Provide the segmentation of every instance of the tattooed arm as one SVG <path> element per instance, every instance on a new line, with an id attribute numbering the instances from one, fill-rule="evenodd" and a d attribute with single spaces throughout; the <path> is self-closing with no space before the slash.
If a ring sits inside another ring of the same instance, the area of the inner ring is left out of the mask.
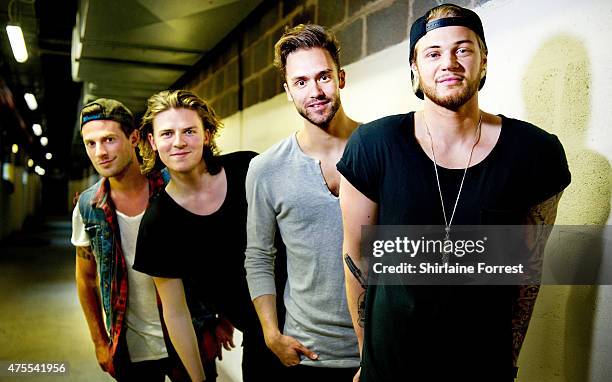
<path id="1" fill-rule="evenodd" d="M 76 282 L 78 295 L 89 329 L 91 337 L 95 347 L 96 356 L 101 368 L 113 376 L 114 372 L 109 346 L 110 341 L 105 328 L 100 294 L 98 281 L 97 264 L 90 246 L 76 246 Z"/>
<path id="2" fill-rule="evenodd" d="M 360 252 L 361 238 L 361 225 L 372 225 L 376 223 L 378 205 L 364 195 L 342 176 L 341 179 L 339 196 L 342 213 L 344 238 L 343 243 L 343 256 L 350 256 L 357 267 L 362 271 L 363 277 L 367 279 L 367 270 L 362 261 Z M 362 353 L 363 343 L 363 325 L 360 313 L 364 299 L 365 291 L 357 279 L 348 268 L 343 258 L 347 302 L 355 331 L 357 336 L 360 354 Z M 352 381 L 359 381 L 361 369 L 359 369 Z"/>
<path id="3" fill-rule="evenodd" d="M 367 271 L 361 260 L 360 248 L 361 240 L 361 225 L 375 225 L 378 205 L 369 199 L 349 183 L 349 181 L 342 176 L 340 190 L 340 203 L 342 214 L 344 235 L 343 248 L 343 254 L 348 254 L 367 279 Z M 359 315 L 359 301 L 363 299 L 364 290 L 356 277 L 352 274 L 343 259 L 345 278 L 345 283 L 348 307 L 352 318 L 354 328 L 358 338 L 360 351 L 361 352 L 363 340 L 363 328 L 360 322 Z"/>
<path id="4" fill-rule="evenodd" d="M 524 224 L 528 226 L 526 232 L 526 236 L 527 246 L 532 255 L 529 262 L 528 267 L 535 270 L 538 275 L 542 267 L 545 246 L 555 221 L 557 212 L 557 208 L 562 192 L 531 208 L 528 212 Z M 533 285 L 521 285 L 517 286 L 516 298 L 513 304 L 513 319 L 512 323 L 513 333 L 513 364 L 516 366 L 518 358 L 528 327 L 538 294 L 540 287 L 537 283 Z"/>

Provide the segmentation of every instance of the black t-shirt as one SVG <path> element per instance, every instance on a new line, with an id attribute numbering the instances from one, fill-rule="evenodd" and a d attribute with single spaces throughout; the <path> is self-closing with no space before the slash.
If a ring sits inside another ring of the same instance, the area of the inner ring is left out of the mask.
<path id="1" fill-rule="evenodd" d="M 245 193 L 245 179 L 250 161 L 257 153 L 251 152 L 237 152 L 218 157 L 225 171 L 227 182 L 227 192 L 224 202 L 218 210 L 209 215 L 197 215 L 185 209 L 175 202 L 164 190 L 152 201 L 141 222 L 137 243 L 135 260 L 133 268 L 153 276 L 169 278 L 182 278 L 189 303 L 199 300 L 216 312 L 223 314 L 239 329 L 243 331 L 258 327 L 258 322 L 248 291 L 244 266 L 244 256 L 246 244 L 246 221 L 247 205 Z"/>
<path id="2" fill-rule="evenodd" d="M 396 380 L 401 376 L 431 376 L 451 375 L 458 379 L 478 380 L 511 374 L 511 311 L 514 289 L 506 287 L 476 286 L 447 287 L 437 286 L 396 286 L 380 285 L 368 287 L 366 295 L 366 322 L 362 363 L 362 382 Z M 468 169 L 452 225 L 503 224 L 521 224 L 529 208 L 562 191 L 570 183 L 570 175 L 562 146 L 556 137 L 528 123 L 502 116 L 502 128 L 498 141 L 489 155 L 484 160 Z M 348 181 L 367 197 L 378 204 L 377 225 L 445 225 L 432 161 L 421 148 L 414 134 L 414 113 L 387 117 L 362 126 L 353 133 L 337 168 Z M 448 169 L 438 166 L 439 178 L 448 218 L 453 209 L 464 169 Z"/>

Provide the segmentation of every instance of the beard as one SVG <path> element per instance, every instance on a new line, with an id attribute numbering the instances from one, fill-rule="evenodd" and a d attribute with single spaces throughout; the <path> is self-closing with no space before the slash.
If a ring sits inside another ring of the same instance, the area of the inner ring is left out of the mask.
<path id="1" fill-rule="evenodd" d="M 300 106 L 294 103 L 297 110 L 300 115 L 314 125 L 315 125 L 324 130 L 328 128 L 330 123 L 341 106 L 341 102 L 339 97 L 335 97 L 330 103 L 331 107 L 327 113 L 323 114 L 319 114 L 315 112 L 308 109 L 308 107 Z M 323 101 L 329 98 L 321 97 L 316 100 Z"/>
<path id="2" fill-rule="evenodd" d="M 435 86 L 429 86 L 421 83 L 421 90 L 423 91 L 424 95 L 437 105 L 453 111 L 457 111 L 462 106 L 466 103 L 477 93 L 480 83 L 480 79 L 468 82 L 466 87 L 461 88 L 460 93 L 456 93 L 446 96 L 438 96 Z"/>

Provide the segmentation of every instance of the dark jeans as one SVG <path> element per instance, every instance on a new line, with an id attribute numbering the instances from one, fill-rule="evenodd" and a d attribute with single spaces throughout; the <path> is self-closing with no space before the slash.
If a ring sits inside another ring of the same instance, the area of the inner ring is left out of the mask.
<path id="1" fill-rule="evenodd" d="M 122 363 L 122 366 L 116 370 L 116 380 L 120 382 L 141 381 L 164 382 L 166 375 L 171 375 L 171 370 L 170 363 L 168 358 L 161 358 L 163 359 L 137 362 L 128 362 Z"/>
<path id="2" fill-rule="evenodd" d="M 135 362 L 124 362 L 116 369 L 116 380 L 120 382 L 143 381 L 160 382 L 164 382 L 167 375 L 172 382 L 192 382 L 182 364 L 177 364 L 178 359 L 167 358 L 163 358 L 158 360 Z M 207 382 L 215 382 L 217 374 L 215 363 L 214 362 L 203 364 Z"/>
<path id="3" fill-rule="evenodd" d="M 243 382 L 283 382 L 290 381 L 285 374 L 287 369 L 280 361 L 273 352 L 268 349 L 262 335 L 256 331 L 254 335 L 245 334 L 243 338 L 243 355 L 242 362 Z"/>
<path id="4" fill-rule="evenodd" d="M 178 355 L 172 346 L 167 346 L 168 357 L 156 360 L 137 362 L 131 362 L 124 336 L 122 336 L 120 345 L 115 356 L 115 369 L 116 375 L 115 379 L 120 382 L 142 381 L 163 382 L 166 375 L 174 382 L 192 382 Z M 207 382 L 215 382 L 217 375 L 215 362 L 214 361 L 203 364 Z"/>
<path id="5" fill-rule="evenodd" d="M 291 367 L 287 368 L 287 374 L 288 378 L 287 381 L 296 382 L 333 382 L 352 382 L 354 376 L 357 372 L 358 368 L 334 368 L 316 367 L 301 365 Z"/>
<path id="6" fill-rule="evenodd" d="M 203 363 L 203 367 L 205 374 L 206 378 L 206 382 L 215 382 L 218 375 L 217 373 L 215 361 L 211 361 L 213 362 Z M 187 381 L 190 381 L 190 379 L 187 379 Z M 174 381 L 172 382 L 178 382 L 176 381 L 172 380 Z"/>

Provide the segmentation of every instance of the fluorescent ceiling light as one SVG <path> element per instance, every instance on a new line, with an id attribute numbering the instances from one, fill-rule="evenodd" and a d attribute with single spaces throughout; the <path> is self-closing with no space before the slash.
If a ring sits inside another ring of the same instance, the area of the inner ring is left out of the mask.
<path id="1" fill-rule="evenodd" d="M 32 127 L 32 129 L 34 133 L 36 136 L 40 136 L 42 133 L 42 128 L 40 124 L 33 124 Z"/>
<path id="2" fill-rule="evenodd" d="M 46 146 L 47 146 L 48 142 L 48 138 L 43 136 L 42 138 L 41 136 L 40 142 L 43 147 Z"/>
<path id="3" fill-rule="evenodd" d="M 6 28 L 7 33 L 14 56 L 17 62 L 22 63 L 28 59 L 28 55 L 22 30 L 20 26 L 12 25 L 7 25 Z"/>
<path id="4" fill-rule="evenodd" d="M 51 160 L 53 156 L 52 155 L 51 153 L 46 153 L 45 157 L 47 160 Z"/>
<path id="5" fill-rule="evenodd" d="M 34 95 L 30 93 L 25 93 L 24 96 L 24 98 L 30 110 L 36 110 L 38 106 L 37 103 L 36 99 Z"/>

